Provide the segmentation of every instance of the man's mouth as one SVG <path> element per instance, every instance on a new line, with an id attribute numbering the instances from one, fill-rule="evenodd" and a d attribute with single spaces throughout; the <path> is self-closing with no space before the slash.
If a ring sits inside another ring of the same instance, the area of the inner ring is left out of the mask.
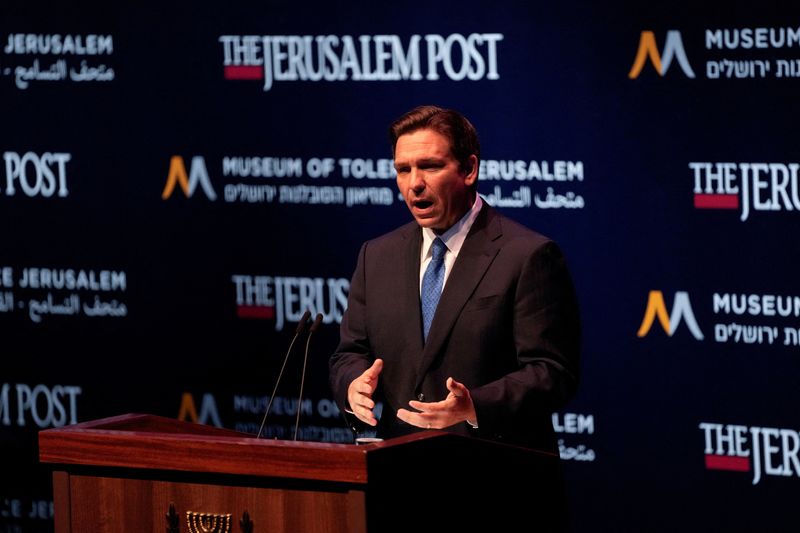
<path id="1" fill-rule="evenodd" d="M 419 199 L 421 200 L 415 200 L 412 202 L 412 206 L 417 209 L 421 210 L 425 210 L 433 205 L 433 202 L 429 200 L 425 200 Z"/>

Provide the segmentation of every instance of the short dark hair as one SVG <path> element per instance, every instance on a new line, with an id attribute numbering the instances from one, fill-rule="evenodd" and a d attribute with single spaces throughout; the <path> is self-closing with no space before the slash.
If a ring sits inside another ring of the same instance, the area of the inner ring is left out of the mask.
<path id="1" fill-rule="evenodd" d="M 480 146 L 476 129 L 463 114 L 457 111 L 430 105 L 417 107 L 398 118 L 389 126 L 389 138 L 394 158 L 397 140 L 402 135 L 423 129 L 430 129 L 446 137 L 450 142 L 451 151 L 453 156 L 459 163 L 460 172 L 469 173 L 472 169 L 468 158 L 474 154 L 479 162 L 480 158 Z"/>

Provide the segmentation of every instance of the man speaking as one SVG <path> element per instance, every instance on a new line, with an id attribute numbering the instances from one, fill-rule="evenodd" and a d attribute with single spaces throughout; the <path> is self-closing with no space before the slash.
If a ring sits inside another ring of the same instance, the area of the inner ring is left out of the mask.
<path id="1" fill-rule="evenodd" d="M 404 114 L 389 127 L 399 190 L 415 221 L 362 245 L 351 284 L 348 307 L 341 325 L 340 342 L 330 361 L 330 382 L 340 407 L 363 423 L 376 427 L 378 437 L 388 438 L 426 429 L 440 429 L 556 452 L 551 417 L 577 390 L 580 339 L 579 316 L 573 286 L 563 257 L 555 243 L 497 213 L 477 195 L 480 151 L 477 134 L 471 123 L 459 112 L 426 105 Z M 377 402 L 385 404 L 379 421 L 374 411 Z"/>

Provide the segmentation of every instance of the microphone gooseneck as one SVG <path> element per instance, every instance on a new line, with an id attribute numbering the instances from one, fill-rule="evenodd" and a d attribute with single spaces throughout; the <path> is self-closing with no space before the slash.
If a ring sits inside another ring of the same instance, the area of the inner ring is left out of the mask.
<path id="1" fill-rule="evenodd" d="M 283 361 L 281 368 L 266 409 L 256 438 L 260 438 L 262 434 L 268 414 L 269 414 L 273 401 L 286 366 L 289 356 L 296 341 L 306 328 L 311 315 L 310 311 L 306 310 L 297 325 L 294 337 L 293 337 Z"/>
<path id="2" fill-rule="evenodd" d="M 318 313 L 310 327 L 307 339 L 301 377 L 301 382 L 297 406 L 296 422 L 293 436 L 293 440 L 297 441 L 297 436 L 301 411 L 304 382 L 310 343 L 312 335 L 319 327 L 323 319 L 323 315 Z"/>

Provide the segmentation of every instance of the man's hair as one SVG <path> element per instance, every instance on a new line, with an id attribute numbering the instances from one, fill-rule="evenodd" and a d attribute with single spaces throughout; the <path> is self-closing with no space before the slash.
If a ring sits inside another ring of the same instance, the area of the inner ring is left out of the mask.
<path id="1" fill-rule="evenodd" d="M 430 105 L 426 106 L 420 106 L 406 113 L 394 121 L 389 127 L 389 138 L 394 158 L 397 140 L 402 135 L 425 129 L 431 129 L 448 139 L 453 157 L 459 162 L 459 170 L 464 173 L 468 173 L 472 170 L 469 160 L 470 155 L 474 154 L 479 162 L 480 158 L 480 146 L 476 130 L 466 117 L 457 111 Z"/>

